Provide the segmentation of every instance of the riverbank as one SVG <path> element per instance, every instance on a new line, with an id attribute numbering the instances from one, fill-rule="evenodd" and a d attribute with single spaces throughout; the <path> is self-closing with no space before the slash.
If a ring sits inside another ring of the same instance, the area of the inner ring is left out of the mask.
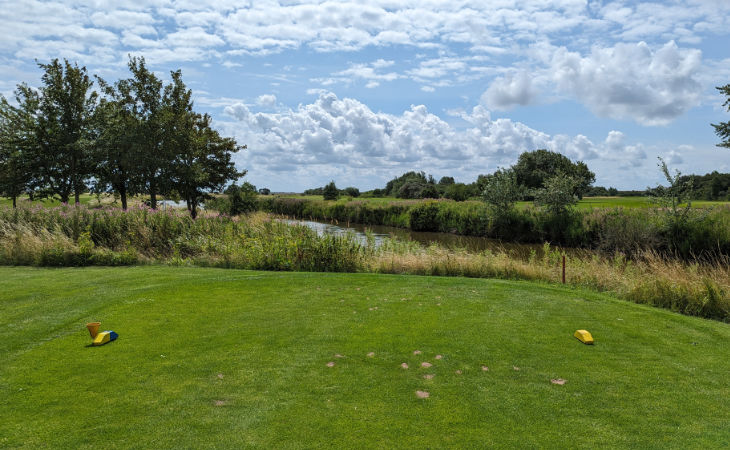
<path id="1" fill-rule="evenodd" d="M 541 244 L 546 241 L 554 245 L 594 250 L 606 255 L 618 252 L 631 257 L 650 252 L 690 261 L 700 258 L 730 257 L 730 205 L 719 203 L 716 207 L 695 209 L 679 217 L 668 211 L 656 208 L 604 208 L 576 209 L 557 216 L 536 208 L 519 208 L 497 214 L 481 202 L 456 202 L 448 200 L 357 200 L 326 201 L 309 198 L 262 196 L 257 199 L 258 210 L 305 220 L 320 220 L 371 226 L 388 226 L 419 232 L 438 232 L 495 239 L 505 242 Z"/>
<path id="2" fill-rule="evenodd" d="M 561 253 L 547 243 L 541 255 L 536 252 L 525 258 L 515 258 L 506 251 L 487 251 L 472 253 L 465 250 L 450 250 L 438 245 L 424 247 L 412 241 L 386 240 L 379 246 L 364 243 L 351 235 L 320 235 L 305 226 L 290 226 L 262 213 L 233 218 L 206 212 L 193 221 L 184 211 L 154 211 L 141 207 L 124 212 L 118 209 L 92 209 L 62 206 L 57 208 L 19 209 L 0 208 L 0 265 L 68 266 L 156 264 L 284 271 L 358 272 L 458 276 L 513 279 L 558 283 L 561 278 Z M 637 254 L 632 261 L 619 252 L 609 256 L 588 252 L 583 256 L 570 254 L 566 256 L 568 285 L 609 293 L 630 301 L 668 308 L 686 314 L 730 321 L 730 266 L 727 259 L 688 263 L 649 252 Z"/>

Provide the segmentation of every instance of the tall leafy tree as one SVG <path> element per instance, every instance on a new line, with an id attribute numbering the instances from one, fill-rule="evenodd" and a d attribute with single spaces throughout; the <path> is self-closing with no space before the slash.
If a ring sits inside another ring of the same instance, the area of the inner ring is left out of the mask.
<path id="1" fill-rule="evenodd" d="M 171 187 L 185 201 L 192 217 L 196 218 L 199 205 L 210 196 L 210 191 L 220 191 L 229 182 L 243 176 L 246 172 L 237 172 L 231 155 L 246 147 L 238 145 L 234 139 L 222 137 L 211 125 L 211 118 L 207 114 L 201 115 L 193 112 L 192 92 L 188 90 L 182 80 L 182 75 L 179 70 L 171 73 L 172 83 L 166 86 L 163 101 L 162 127 L 163 137 L 162 153 L 171 157 L 168 171 Z"/>
<path id="2" fill-rule="evenodd" d="M 142 176 L 137 145 L 139 128 L 139 121 L 134 112 L 135 103 L 128 80 L 120 80 L 112 86 L 98 78 L 103 95 L 96 110 L 94 125 L 96 129 L 95 157 L 96 161 L 95 181 L 94 192 L 113 192 L 119 196 L 123 209 L 127 210 L 128 196 L 143 192 Z"/>
<path id="3" fill-rule="evenodd" d="M 19 85 L 15 94 L 17 106 L 12 105 L 0 94 L 0 195 L 11 198 L 13 207 L 17 206 L 17 198 L 24 193 L 31 190 L 34 182 L 34 166 L 33 161 L 36 148 L 35 136 L 38 105 L 38 94 L 26 85 Z"/>
<path id="4" fill-rule="evenodd" d="M 155 210 L 157 205 L 157 195 L 168 193 L 169 187 L 165 173 L 172 157 L 165 153 L 163 142 L 165 132 L 163 122 L 163 83 L 154 73 L 149 70 L 143 57 L 130 57 L 128 65 L 132 77 L 122 82 L 123 88 L 127 96 L 125 105 L 136 121 L 133 132 L 134 140 L 133 147 L 136 160 L 138 164 L 145 190 L 150 196 L 150 206 Z"/>
<path id="5" fill-rule="evenodd" d="M 67 202 L 73 193 L 77 205 L 80 199 L 80 194 L 88 189 L 87 183 L 93 174 L 94 162 L 91 152 L 93 143 L 91 123 L 98 96 L 92 89 L 93 85 L 85 67 L 80 67 L 65 60 L 62 64 L 57 58 L 46 64 L 37 64 L 43 70 L 36 135 L 37 142 L 40 152 L 37 161 L 43 187 L 40 196 L 57 195 L 63 202 Z"/>
<path id="6" fill-rule="evenodd" d="M 730 121 L 726 122 L 722 122 L 718 124 L 711 124 L 715 129 L 716 134 L 722 139 L 721 143 L 717 144 L 719 147 L 723 147 L 730 148 Z M 724 94 L 727 98 L 723 106 L 728 108 L 729 113 L 730 111 L 730 84 L 720 87 L 715 88 Z"/>
<path id="7" fill-rule="evenodd" d="M 571 177 L 575 181 L 574 194 L 580 199 L 595 180 L 595 174 L 589 170 L 586 164 L 581 161 L 574 163 L 567 157 L 559 153 L 543 149 L 530 152 L 525 152 L 521 154 L 517 162 L 513 167 L 518 183 L 529 190 L 536 190 L 544 187 L 547 180 L 561 174 Z"/>

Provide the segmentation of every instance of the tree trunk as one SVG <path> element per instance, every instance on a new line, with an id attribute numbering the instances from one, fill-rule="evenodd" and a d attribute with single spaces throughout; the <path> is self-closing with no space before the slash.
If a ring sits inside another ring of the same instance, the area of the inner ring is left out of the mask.
<path id="1" fill-rule="evenodd" d="M 18 197 L 14 196 L 12 198 L 12 204 L 13 208 L 16 208 L 16 198 Z"/>
<path id="2" fill-rule="evenodd" d="M 75 204 L 77 206 L 79 206 L 80 202 L 80 193 L 78 188 L 74 190 Z"/>
<path id="3" fill-rule="evenodd" d="M 122 205 L 122 209 L 126 211 L 127 209 L 127 196 L 126 183 L 123 182 L 120 187 L 119 192 L 121 200 Z"/>
<path id="4" fill-rule="evenodd" d="M 155 181 L 154 183 L 154 179 L 153 177 L 150 181 L 150 205 L 151 209 L 157 209 L 157 189 Z"/>
<path id="5" fill-rule="evenodd" d="M 190 202 L 192 203 L 190 211 L 191 215 L 194 221 L 195 220 L 197 216 L 197 203 L 195 202 Z"/>

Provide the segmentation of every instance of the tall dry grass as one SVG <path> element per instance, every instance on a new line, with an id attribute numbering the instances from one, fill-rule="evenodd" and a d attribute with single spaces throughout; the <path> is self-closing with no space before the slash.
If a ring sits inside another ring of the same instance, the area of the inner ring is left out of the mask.
<path id="1" fill-rule="evenodd" d="M 711 264 L 688 263 L 663 257 L 654 252 L 645 252 L 638 259 L 628 260 L 621 253 L 609 258 L 585 253 L 581 256 L 566 256 L 566 284 L 612 294 L 617 297 L 638 303 L 667 308 L 681 313 L 726 321 L 730 321 L 730 263 L 727 259 L 717 260 Z M 562 254 L 546 245 L 542 257 L 533 256 L 528 259 L 515 258 L 506 252 L 485 252 L 478 254 L 451 250 L 436 246 L 421 249 L 411 246 L 400 249 L 396 247 L 377 252 L 367 260 L 365 270 L 380 273 L 478 277 L 536 281 L 558 284 L 562 282 Z"/>

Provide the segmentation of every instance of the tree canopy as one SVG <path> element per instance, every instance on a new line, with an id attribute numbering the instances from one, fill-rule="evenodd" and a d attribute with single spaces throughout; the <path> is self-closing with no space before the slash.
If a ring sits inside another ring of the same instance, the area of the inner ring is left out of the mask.
<path id="1" fill-rule="evenodd" d="M 48 64 L 38 64 L 43 71 L 41 86 L 37 91 L 22 83 L 16 90 L 16 105 L 12 105 L 0 95 L 0 195 L 16 198 L 25 192 L 38 197 L 54 196 L 66 203 L 72 194 L 78 204 L 80 194 L 91 189 L 95 192 L 113 192 L 121 197 L 123 209 L 127 208 L 127 196 L 145 193 L 150 196 L 150 206 L 156 209 L 157 195 L 164 195 L 184 199 L 193 218 L 197 215 L 198 205 L 214 191 L 218 191 L 245 174 L 236 170 L 231 155 L 246 147 L 237 145 L 234 139 L 223 137 L 212 126 L 210 115 L 196 113 L 193 108 L 192 93 L 183 82 L 180 70 L 171 72 L 171 83 L 165 85 L 146 65 L 144 58 L 130 57 L 128 65 L 131 76 L 111 84 L 97 77 L 101 95 L 93 89 L 94 83 L 84 67 L 54 59 Z"/>
<path id="2" fill-rule="evenodd" d="M 536 190 L 544 187 L 547 180 L 560 174 L 572 177 L 575 182 L 574 193 L 581 199 L 595 180 L 595 174 L 589 170 L 586 164 L 581 161 L 574 163 L 567 157 L 559 153 L 543 149 L 539 149 L 534 151 L 522 153 L 517 162 L 513 167 L 518 184 L 530 190 Z"/>

